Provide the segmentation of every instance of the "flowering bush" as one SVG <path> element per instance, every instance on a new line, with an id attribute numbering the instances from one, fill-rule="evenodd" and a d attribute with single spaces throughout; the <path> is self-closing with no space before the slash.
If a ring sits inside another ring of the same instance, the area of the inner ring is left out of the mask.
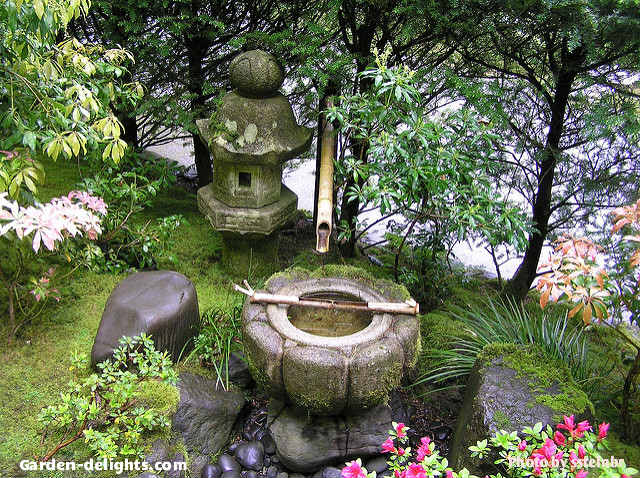
<path id="1" fill-rule="evenodd" d="M 474 477 L 465 469 L 455 473 L 448 465 L 447 459 L 440 456 L 433 443 L 429 437 L 422 437 L 420 446 L 416 450 L 414 459 L 412 459 L 412 451 L 408 444 L 407 432 L 409 428 L 402 423 L 392 422 L 393 429 L 389 431 L 389 436 L 382 445 L 382 452 L 389 454 L 388 466 L 395 478 L 424 478 L 436 476 L 443 476 L 447 478 L 467 478 Z M 362 465 L 361 459 L 346 464 L 341 473 L 343 478 L 376 478 L 376 471 L 368 472 Z"/>
<path id="2" fill-rule="evenodd" d="M 0 285 L 7 291 L 9 311 L 8 338 L 9 344 L 20 327 L 37 316 L 44 309 L 45 299 L 50 297 L 59 300 L 58 290 L 52 286 L 56 270 L 42 260 L 45 251 L 60 253 L 60 245 L 65 243 L 70 238 L 87 238 L 94 241 L 101 232 L 101 217 L 107 213 L 107 206 L 101 198 L 93 196 L 83 191 L 71 191 L 68 195 L 56 198 L 47 203 L 24 207 L 9 198 L 7 193 L 0 193 L 0 255 L 4 258 L 0 264 Z M 18 322 L 16 317 L 20 313 L 24 319 Z M 29 303 L 30 298 L 34 299 L 37 304 Z M 65 254 L 69 261 L 69 255 Z"/>
<path id="3" fill-rule="evenodd" d="M 503 467 L 507 476 L 516 477 L 536 476 L 554 478 L 569 477 L 586 478 L 589 468 L 599 468 L 598 476 L 610 478 L 629 478 L 638 471 L 627 466 L 624 460 L 602 455 L 603 451 L 607 449 L 606 438 L 609 427 L 609 423 L 601 423 L 596 433 L 588 421 L 575 422 L 574 416 L 563 416 L 563 423 L 558 424 L 555 431 L 548 425 L 544 430 L 541 423 L 522 429 L 522 438 L 515 432 L 498 431 L 490 440 L 491 446 L 484 440 L 469 448 L 473 457 L 484 458 L 488 456 L 492 445 L 498 451 L 499 457 L 495 462 Z"/>
<path id="4" fill-rule="evenodd" d="M 599 467 L 601 476 L 611 478 L 629 478 L 638 471 L 626 466 L 625 462 L 612 457 L 603 458 L 600 453 L 602 449 L 606 449 L 606 438 L 609 427 L 608 423 L 601 423 L 596 434 L 587 420 L 576 424 L 573 416 L 563 416 L 563 423 L 558 424 L 555 431 L 548 425 L 544 431 L 541 422 L 522 431 L 524 437 L 520 438 L 517 432 L 500 431 L 494 435 L 489 446 L 488 440 L 479 441 L 476 446 L 470 446 L 471 456 L 483 459 L 488 457 L 492 446 L 499 450 L 499 458 L 494 462 L 501 466 L 508 477 L 579 478 L 587 478 L 587 468 Z M 422 437 L 413 459 L 411 448 L 407 446 L 407 427 L 402 423 L 393 423 L 393 428 L 381 448 L 382 452 L 389 454 L 388 467 L 394 478 L 424 478 L 436 476 L 446 478 L 474 478 L 465 467 L 459 473 L 448 467 L 448 459 L 440 457 L 429 437 Z M 347 462 L 341 473 L 343 478 L 376 478 L 376 471 L 368 472 L 362 465 L 361 459 Z M 503 474 L 499 473 L 490 478 L 502 478 Z"/>
<path id="5" fill-rule="evenodd" d="M 576 238 L 564 236 L 557 240 L 555 250 L 548 261 L 540 266 L 546 272 L 541 275 L 537 287 L 541 293 L 540 304 L 543 309 L 549 301 L 566 303 L 572 307 L 568 314 L 570 318 L 580 313 L 583 323 L 589 325 L 594 317 L 600 320 L 604 326 L 613 326 L 606 320 L 612 311 L 613 316 L 621 320 L 626 314 L 631 322 L 640 323 L 640 199 L 636 203 L 613 210 L 610 243 L 607 248 L 608 263 L 605 269 L 605 257 L 598 257 L 605 249 L 586 238 Z M 640 376 L 640 341 L 625 329 L 612 327 L 618 335 L 635 353 L 635 358 L 627 370 L 622 391 L 622 402 L 619 410 L 624 424 L 623 430 L 629 439 L 633 436 L 633 428 L 631 406 L 633 396 L 637 390 L 637 383 Z M 619 232 L 625 233 L 620 237 Z"/>

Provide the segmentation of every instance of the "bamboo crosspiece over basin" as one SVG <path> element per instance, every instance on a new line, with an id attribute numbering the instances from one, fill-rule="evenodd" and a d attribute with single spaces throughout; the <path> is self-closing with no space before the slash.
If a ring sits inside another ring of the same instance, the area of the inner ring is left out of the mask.
<path id="1" fill-rule="evenodd" d="M 282 295 L 260 292 L 256 292 L 245 279 L 244 283 L 245 288 L 234 283 L 234 289 L 248 296 L 252 303 L 263 303 L 292 305 L 327 309 L 346 310 L 359 310 L 373 312 L 381 312 L 385 313 L 415 315 L 419 314 L 419 306 L 414 299 L 410 299 L 405 302 L 374 302 L 350 301 L 310 298 L 301 297 L 290 295 Z"/>

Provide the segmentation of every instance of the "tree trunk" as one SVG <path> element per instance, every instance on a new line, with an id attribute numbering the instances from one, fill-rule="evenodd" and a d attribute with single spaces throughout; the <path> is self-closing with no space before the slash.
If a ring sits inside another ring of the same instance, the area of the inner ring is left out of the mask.
<path id="1" fill-rule="evenodd" d="M 551 119 L 545 147 L 540 153 L 542 159 L 539 170 L 537 191 L 533 206 L 533 223 L 536 230 L 530 234 L 527 248 L 523 259 L 516 272 L 505 288 L 505 293 L 520 301 L 524 298 L 536 276 L 538 264 L 542 250 L 548 231 L 549 220 L 551 213 L 551 205 L 554 176 L 559 144 L 563 133 L 564 119 L 572 84 L 576 73 L 564 71 L 559 74 L 556 84 L 554 100 L 551 106 Z"/>
<path id="2" fill-rule="evenodd" d="M 203 89 L 205 80 L 203 68 L 203 64 L 209 45 L 202 32 L 188 33 L 185 43 L 187 47 L 188 64 L 188 89 L 192 96 L 190 103 L 190 108 L 194 118 L 204 115 L 205 109 L 205 97 Z M 211 160 L 208 148 L 201 139 L 197 133 L 194 120 L 191 131 L 194 145 L 194 152 L 196 169 L 198 177 L 198 187 L 202 187 L 212 182 L 213 177 Z M 193 18 L 198 18 L 200 11 L 200 1 L 192 1 L 190 7 L 189 15 Z"/>
<path id="3" fill-rule="evenodd" d="M 137 127 L 138 129 L 137 120 L 135 116 L 135 111 L 132 112 L 128 111 L 116 111 L 116 115 L 122 124 L 124 128 L 124 133 L 122 138 L 132 149 L 137 150 L 138 148 Z"/>

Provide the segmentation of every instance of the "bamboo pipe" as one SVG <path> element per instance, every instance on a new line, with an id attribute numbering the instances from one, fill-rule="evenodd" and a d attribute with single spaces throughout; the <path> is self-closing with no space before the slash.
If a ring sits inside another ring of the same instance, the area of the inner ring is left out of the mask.
<path id="1" fill-rule="evenodd" d="M 347 310 L 356 310 L 397 314 L 415 315 L 419 314 L 419 304 L 412 298 L 403 303 L 389 302 L 369 302 L 347 301 L 338 301 L 325 299 L 305 298 L 289 295 L 280 295 L 254 291 L 245 280 L 246 289 L 238 285 L 234 285 L 234 289 L 247 295 L 252 303 L 263 303 L 291 305 L 328 309 Z"/>
<path id="2" fill-rule="evenodd" d="M 332 230 L 333 198 L 333 170 L 334 153 L 336 145 L 336 134 L 332 123 L 323 118 L 323 131 L 321 143 L 321 162 L 319 174 L 319 185 L 317 209 L 316 232 L 316 251 L 322 253 L 328 252 L 329 248 L 329 240 Z M 327 102 L 327 107 L 331 107 L 333 103 L 330 98 Z"/>

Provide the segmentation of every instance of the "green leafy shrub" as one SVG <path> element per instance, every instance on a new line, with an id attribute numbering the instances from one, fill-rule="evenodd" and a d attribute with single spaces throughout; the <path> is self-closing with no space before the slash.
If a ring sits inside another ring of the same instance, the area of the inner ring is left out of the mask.
<path id="1" fill-rule="evenodd" d="M 164 170 L 142 165 L 135 166 L 129 171 L 119 171 L 110 169 L 83 180 L 82 187 L 105 198 L 109 205 L 108 213 L 103 222 L 103 235 L 94 247 L 79 252 L 83 261 L 88 262 L 94 270 L 118 272 L 132 268 L 155 268 L 159 259 L 164 259 L 175 263 L 175 257 L 168 253 L 171 243 L 172 235 L 185 220 L 182 215 L 174 215 L 159 219 L 154 222 L 150 220 L 142 223 L 135 221 L 135 215 L 151 205 L 158 191 L 167 187 L 171 183 L 167 178 L 172 176 Z"/>
<path id="2" fill-rule="evenodd" d="M 522 306 L 509 301 L 505 302 L 487 299 L 483 305 L 469 310 L 452 305 L 450 315 L 462 329 L 445 347 L 438 349 L 430 349 L 425 361 L 428 365 L 416 382 L 416 385 L 427 382 L 442 385 L 452 380 L 467 376 L 471 370 L 478 356 L 485 346 L 496 343 L 535 344 L 549 357 L 559 360 L 566 364 L 574 380 L 588 392 L 598 384 L 599 376 L 608 374 L 598 364 L 594 363 L 589 355 L 589 345 L 582 329 L 571 323 L 565 314 L 557 314 L 531 313 Z"/>
<path id="3" fill-rule="evenodd" d="M 71 381 L 67 392 L 61 393 L 59 404 L 50 406 L 41 411 L 38 418 L 44 427 L 43 439 L 54 433 L 58 438 L 57 442 L 40 460 L 47 461 L 61 449 L 82 438 L 96 457 L 100 459 L 114 459 L 118 457 L 142 458 L 144 453 L 142 442 L 143 433 L 168 428 L 170 424 L 167 417 L 154 408 L 144 408 L 145 382 L 156 381 L 171 385 L 177 384 L 177 376 L 167 352 L 160 352 L 155 349 L 152 339 L 144 334 L 134 337 L 123 337 L 120 341 L 121 346 L 114 351 L 113 357 L 99 364 L 100 373 L 93 373 L 80 382 Z M 86 367 L 86 356 L 75 354 L 74 366 Z"/>

